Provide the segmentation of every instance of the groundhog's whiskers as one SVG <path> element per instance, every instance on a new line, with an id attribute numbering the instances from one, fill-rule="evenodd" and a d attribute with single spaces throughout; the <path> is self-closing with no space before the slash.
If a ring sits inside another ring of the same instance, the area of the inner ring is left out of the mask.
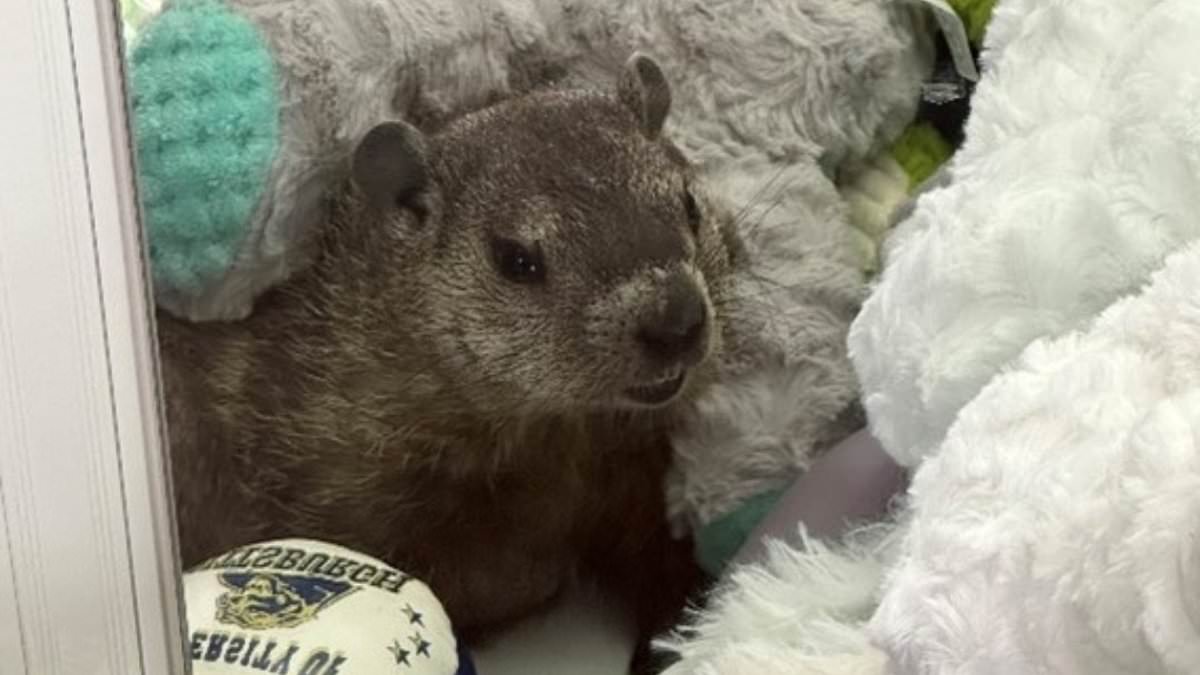
<path id="1" fill-rule="evenodd" d="M 742 221 L 748 214 L 753 207 L 757 205 L 758 201 L 766 194 L 783 175 L 787 167 L 782 165 L 769 179 L 765 181 L 743 206 L 738 212 L 734 214 L 733 221 L 734 227 L 740 229 Z M 779 194 L 780 190 L 775 193 Z"/>

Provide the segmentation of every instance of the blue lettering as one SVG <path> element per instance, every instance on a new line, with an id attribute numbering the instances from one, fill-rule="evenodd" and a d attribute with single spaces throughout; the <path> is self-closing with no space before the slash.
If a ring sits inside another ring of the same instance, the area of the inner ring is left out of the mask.
<path id="1" fill-rule="evenodd" d="M 329 561 L 329 556 L 323 553 L 313 553 L 307 558 L 303 564 L 298 567 L 300 571 L 319 573 L 320 568 L 324 566 Z"/>
<path id="2" fill-rule="evenodd" d="M 288 548 L 283 555 L 276 563 L 276 569 L 283 570 L 293 570 L 305 556 L 305 551 L 298 549 L 294 549 Z"/>
<path id="3" fill-rule="evenodd" d="M 384 583 L 395 578 L 397 575 L 397 571 L 390 569 L 385 569 L 380 571 L 380 573 L 370 584 L 376 587 L 382 587 Z"/>
<path id="4" fill-rule="evenodd" d="M 375 576 L 377 570 L 373 565 L 363 564 L 350 575 L 350 581 L 355 583 L 364 584 L 371 580 L 371 578 Z"/>
<path id="5" fill-rule="evenodd" d="M 232 664 L 236 662 L 239 656 L 241 651 L 245 645 L 245 639 L 241 637 L 236 637 L 230 640 L 228 651 L 226 651 L 224 659 L 226 663 Z"/>
<path id="6" fill-rule="evenodd" d="M 194 632 L 190 643 L 192 660 L 198 660 L 202 658 L 203 652 L 203 644 L 207 638 L 207 634 L 203 632 Z"/>
<path id="7" fill-rule="evenodd" d="M 388 570 L 380 578 L 375 581 L 373 585 L 384 589 L 393 593 L 399 593 L 401 588 L 412 578 L 404 573 L 398 573 L 392 570 Z"/>
<path id="8" fill-rule="evenodd" d="M 265 649 L 260 656 L 252 661 L 251 667 L 261 670 L 266 671 L 271 665 L 270 655 L 276 645 L 275 641 L 271 641 L 266 644 Z"/>
<path id="9" fill-rule="evenodd" d="M 242 659 L 240 665 L 244 666 L 248 666 L 257 646 L 260 641 L 256 638 L 252 638 L 250 642 L 249 647 L 245 655 Z"/>
<path id="10" fill-rule="evenodd" d="M 263 548 L 253 562 L 253 568 L 262 568 L 269 567 L 273 563 L 275 558 L 282 552 L 281 548 L 276 546 Z"/>
<path id="11" fill-rule="evenodd" d="M 348 567 L 352 566 L 353 562 L 339 556 L 324 569 L 322 573 L 327 576 L 337 579 L 345 575 Z"/>
<path id="12" fill-rule="evenodd" d="M 228 640 L 228 635 L 220 633 L 215 633 L 210 636 L 208 648 L 204 656 L 204 660 L 210 662 L 214 662 L 220 659 L 225 645 Z"/>

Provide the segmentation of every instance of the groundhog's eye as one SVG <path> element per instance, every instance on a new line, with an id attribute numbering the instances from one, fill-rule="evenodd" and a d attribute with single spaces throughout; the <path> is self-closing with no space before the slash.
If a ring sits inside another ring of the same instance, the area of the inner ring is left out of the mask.
<path id="1" fill-rule="evenodd" d="M 701 222 L 701 215 L 699 207 L 690 189 L 685 189 L 684 196 L 684 205 L 689 225 L 693 233 L 698 232 Z"/>
<path id="2" fill-rule="evenodd" d="M 545 278 L 545 267 L 542 254 L 539 247 L 528 247 L 518 242 L 509 239 L 497 237 L 493 239 L 491 245 L 494 262 L 501 275 L 512 282 L 529 284 L 543 282 Z"/>

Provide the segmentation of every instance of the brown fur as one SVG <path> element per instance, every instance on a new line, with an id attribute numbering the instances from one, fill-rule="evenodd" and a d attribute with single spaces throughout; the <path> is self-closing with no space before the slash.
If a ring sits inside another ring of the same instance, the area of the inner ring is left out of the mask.
<path id="1" fill-rule="evenodd" d="M 689 542 L 669 537 L 663 500 L 672 406 L 652 410 L 621 403 L 619 391 L 656 376 L 662 367 L 640 355 L 629 328 L 662 305 L 661 280 L 671 275 L 698 284 L 712 317 L 705 362 L 694 369 L 683 397 L 703 384 L 707 364 L 720 345 L 722 294 L 734 251 L 728 223 L 697 193 L 704 215 L 698 234 L 691 234 L 681 196 L 692 177 L 679 152 L 657 136 L 646 111 L 662 105 L 661 92 L 642 110 L 630 102 L 627 82 L 620 93 L 538 92 L 456 120 L 413 151 L 427 154 L 427 183 L 399 207 L 378 204 L 354 182 L 340 191 L 314 268 L 265 296 L 249 320 L 230 324 L 187 324 L 160 314 L 159 326 L 183 561 L 189 567 L 240 544 L 287 536 L 322 538 L 378 557 L 430 583 L 460 631 L 479 634 L 539 609 L 577 576 L 594 577 L 631 604 L 644 636 L 668 627 L 699 580 Z M 495 234 L 540 242 L 546 251 L 547 281 L 541 288 L 516 285 L 497 274 L 486 243 Z"/>

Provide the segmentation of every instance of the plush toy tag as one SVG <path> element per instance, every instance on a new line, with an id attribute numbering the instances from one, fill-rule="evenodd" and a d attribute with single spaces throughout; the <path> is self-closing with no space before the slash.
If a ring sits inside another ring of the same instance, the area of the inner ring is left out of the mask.
<path id="1" fill-rule="evenodd" d="M 285 539 L 241 547 L 202 564 L 184 575 L 189 647 L 193 675 L 256 675 L 264 673 L 290 675 L 451 675 L 474 672 L 461 655 L 449 619 L 429 588 L 419 581 L 375 559 L 333 544 L 301 539 Z"/>
<path id="2" fill-rule="evenodd" d="M 931 8 L 948 45 L 957 71 L 964 78 L 972 82 L 977 82 L 980 77 L 974 61 L 965 25 L 961 18 L 945 0 L 916 0 Z"/>

